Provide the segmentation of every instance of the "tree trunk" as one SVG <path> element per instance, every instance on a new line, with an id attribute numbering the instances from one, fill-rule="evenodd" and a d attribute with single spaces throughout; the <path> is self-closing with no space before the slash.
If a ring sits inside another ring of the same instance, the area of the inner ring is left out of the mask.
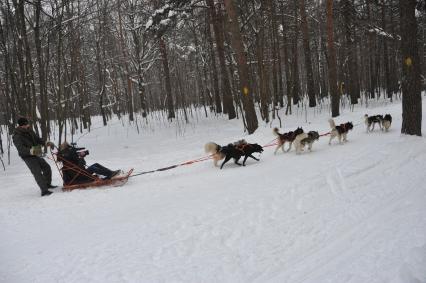
<path id="1" fill-rule="evenodd" d="M 305 0 L 299 0 L 299 8 L 301 17 L 302 31 L 304 51 L 305 63 L 305 67 L 307 79 L 307 92 L 309 100 L 309 107 L 316 107 L 315 88 L 313 73 L 311 56 L 310 41 L 309 31 L 306 13 L 306 9 Z"/>
<path id="2" fill-rule="evenodd" d="M 244 51 L 244 47 L 238 21 L 237 16 L 234 5 L 233 0 L 225 0 L 225 5 L 228 15 L 230 21 L 229 25 L 231 33 L 231 40 L 234 51 L 236 56 L 239 78 L 240 85 L 240 89 L 242 96 L 243 106 L 245 114 L 247 125 L 247 129 L 249 134 L 253 134 L 258 127 L 258 122 L 257 117 L 254 106 L 253 100 L 253 96 L 249 82 L 249 73 L 248 69 L 246 56 Z"/>
<path id="3" fill-rule="evenodd" d="M 213 0 L 206 0 L 209 7 L 216 41 L 216 46 L 218 53 L 220 69 L 221 69 L 222 86 L 223 96 L 223 107 L 224 113 L 227 113 L 229 119 L 234 119 L 236 116 L 235 108 L 233 103 L 231 86 L 229 81 L 228 72 L 226 68 L 225 52 L 224 45 L 224 38 L 222 24 L 223 19 L 222 14 L 220 6 L 217 12 Z"/>
<path id="4" fill-rule="evenodd" d="M 337 83 L 337 70 L 336 53 L 334 43 L 334 39 L 333 8 L 333 0 L 327 0 L 326 12 L 327 16 L 327 32 L 328 54 L 328 58 L 329 84 L 331 99 L 331 105 L 332 117 L 339 116 L 339 98 Z"/>
<path id="5" fill-rule="evenodd" d="M 282 16 L 282 18 L 281 16 L 283 31 L 283 47 L 282 45 L 283 53 L 283 59 L 285 67 L 286 84 L 287 104 L 286 110 L 285 114 L 288 115 L 288 114 L 292 115 L 291 100 L 291 85 L 292 85 L 291 81 L 290 64 L 288 56 L 288 47 L 287 49 L 288 42 L 287 38 L 286 27 L 289 28 L 286 25 L 284 14 L 284 7 L 282 3 L 281 4 L 280 8 Z"/>
<path id="6" fill-rule="evenodd" d="M 264 26 L 263 5 L 262 5 L 259 12 L 260 24 L 257 21 L 257 28 L 258 32 L 256 34 L 256 47 L 257 59 L 258 75 L 259 83 L 260 105 L 260 109 L 261 115 L 263 120 L 267 123 L 269 122 L 268 101 L 268 96 L 267 81 L 264 60 L 264 41 L 265 43 Z"/>
<path id="7" fill-rule="evenodd" d="M 208 43 L 210 55 L 210 62 L 212 70 L 212 86 L 214 97 L 215 112 L 218 113 L 222 113 L 222 103 L 219 92 L 219 82 L 217 68 L 216 58 L 214 50 L 212 35 L 211 29 L 210 27 L 210 23 L 213 23 L 212 15 L 209 11 L 207 14 L 207 19 L 208 19 L 206 23 L 207 30 L 206 31 L 206 36 Z"/>
<path id="8" fill-rule="evenodd" d="M 347 54 L 348 58 L 348 90 L 350 97 L 351 104 L 357 104 L 360 96 L 359 80 L 358 73 L 358 68 L 356 52 L 356 45 L 353 32 L 354 28 L 352 18 L 355 13 L 351 1 L 353 0 L 345 0 L 344 5 L 344 9 L 343 13 L 345 25 L 346 49 Z"/>
<path id="9" fill-rule="evenodd" d="M 164 40 L 163 37 L 160 37 L 159 40 L 160 51 L 163 65 L 163 68 L 165 80 L 166 95 L 167 95 L 166 101 L 168 112 L 168 119 L 172 120 L 175 116 L 174 105 L 172 94 L 171 86 L 170 73 L 168 59 L 166 45 Z"/>
<path id="10" fill-rule="evenodd" d="M 123 62 L 125 70 L 126 82 L 126 87 L 127 89 L 125 90 L 126 98 L 127 110 L 129 114 L 129 121 L 134 121 L 133 97 L 132 84 L 130 74 L 129 65 L 128 61 L 129 61 L 124 40 L 123 28 L 121 12 L 121 4 L 119 1 L 118 6 L 118 18 L 119 24 L 120 46 L 121 51 L 122 49 L 123 58 Z"/>
<path id="11" fill-rule="evenodd" d="M 293 57 L 292 64 L 293 69 L 292 78 L 292 92 L 293 104 L 295 105 L 299 103 L 300 99 L 300 84 L 299 71 L 298 50 L 298 37 L 299 35 L 297 5 L 297 0 L 294 0 L 294 37 L 292 40 L 293 44 L 292 45 L 292 53 Z"/>
<path id="12" fill-rule="evenodd" d="M 422 109 L 421 92 L 421 82 L 420 73 L 421 69 L 417 43 L 417 24 L 415 16 L 415 12 L 416 0 L 399 0 L 401 33 L 401 48 L 403 77 L 402 78 L 402 124 L 401 133 L 405 134 L 421 136 Z"/>
<path id="13" fill-rule="evenodd" d="M 389 59 L 388 42 L 388 38 L 386 37 L 384 38 L 383 39 L 383 60 L 385 75 L 384 73 L 385 82 L 386 94 L 388 98 L 392 99 L 392 89 L 390 80 Z M 386 20 L 386 11 L 385 7 L 386 7 L 384 3 L 382 3 L 382 28 L 385 33 L 387 29 Z"/>
<path id="14" fill-rule="evenodd" d="M 374 55 L 375 48 L 374 43 L 374 36 L 373 32 L 369 32 L 368 35 L 368 43 L 369 49 L 368 53 L 369 61 L 368 79 L 369 83 L 369 92 L 370 98 L 374 98 L 375 96 L 376 81 L 375 70 L 376 62 Z M 366 0 L 367 15 L 368 21 L 368 22 L 372 22 L 371 10 L 370 3 L 371 0 Z"/>
<path id="15" fill-rule="evenodd" d="M 47 136 L 50 131 L 49 127 L 48 106 L 48 101 L 46 89 L 46 77 L 44 71 L 44 64 L 42 56 L 42 47 L 40 35 L 40 15 L 42 7 L 41 6 L 41 0 L 37 0 L 36 4 L 35 19 L 34 34 L 34 38 L 36 49 L 38 66 L 39 80 L 39 88 L 41 103 L 40 115 L 41 117 L 40 124 L 41 126 L 42 138 L 46 140 Z"/>

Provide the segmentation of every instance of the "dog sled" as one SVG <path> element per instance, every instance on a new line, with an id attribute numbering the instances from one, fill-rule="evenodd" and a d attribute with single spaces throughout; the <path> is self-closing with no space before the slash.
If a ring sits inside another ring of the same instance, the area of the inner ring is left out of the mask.
<path id="1" fill-rule="evenodd" d="M 63 181 L 62 191 L 71 191 L 75 189 L 85 189 L 95 187 L 111 186 L 115 187 L 122 186 L 127 183 L 128 179 L 133 172 L 133 168 L 126 172 L 122 172 L 122 173 L 109 179 L 100 177 L 100 176 L 93 174 L 73 163 L 64 159 L 56 152 L 51 151 L 52 159 L 54 161 Z M 64 171 L 72 172 L 73 177 L 65 183 L 64 175 Z"/>

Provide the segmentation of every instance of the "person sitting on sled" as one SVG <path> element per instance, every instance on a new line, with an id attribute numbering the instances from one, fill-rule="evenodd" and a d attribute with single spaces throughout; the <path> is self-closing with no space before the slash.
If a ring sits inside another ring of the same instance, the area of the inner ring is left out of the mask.
<path id="1" fill-rule="evenodd" d="M 64 184 L 70 184 L 71 182 L 74 184 L 80 184 L 93 181 L 88 175 L 96 174 L 97 175 L 103 176 L 104 179 L 110 179 L 120 174 L 122 170 L 116 170 L 114 171 L 107 168 L 98 163 L 95 163 L 91 165 L 86 167 L 86 162 L 84 158 L 89 154 L 89 151 L 84 148 L 78 148 L 64 141 L 59 147 L 58 156 L 63 165 L 62 169 L 63 177 Z"/>

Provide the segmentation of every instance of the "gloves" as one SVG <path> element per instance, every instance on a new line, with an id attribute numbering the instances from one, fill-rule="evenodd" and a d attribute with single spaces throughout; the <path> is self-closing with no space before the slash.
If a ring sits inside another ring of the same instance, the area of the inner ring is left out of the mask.
<path id="1" fill-rule="evenodd" d="M 32 146 L 30 150 L 30 154 L 34 156 L 41 156 L 42 154 L 42 149 L 40 145 L 36 145 L 38 146 Z"/>
<path id="2" fill-rule="evenodd" d="M 49 141 L 47 141 L 45 145 L 51 148 L 52 150 L 55 146 L 55 144 L 53 142 Z"/>

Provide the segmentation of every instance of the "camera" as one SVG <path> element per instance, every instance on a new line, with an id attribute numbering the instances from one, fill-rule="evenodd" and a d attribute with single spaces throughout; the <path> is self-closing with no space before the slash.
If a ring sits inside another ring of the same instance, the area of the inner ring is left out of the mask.
<path id="1" fill-rule="evenodd" d="M 89 155 L 89 150 L 83 148 L 82 150 L 77 150 L 77 152 L 80 156 L 84 157 L 88 155 Z"/>
<path id="2" fill-rule="evenodd" d="M 89 150 L 85 149 L 87 148 L 81 147 L 77 147 L 77 144 L 75 142 L 70 144 L 73 149 L 79 156 L 84 157 L 88 155 L 89 155 Z"/>

